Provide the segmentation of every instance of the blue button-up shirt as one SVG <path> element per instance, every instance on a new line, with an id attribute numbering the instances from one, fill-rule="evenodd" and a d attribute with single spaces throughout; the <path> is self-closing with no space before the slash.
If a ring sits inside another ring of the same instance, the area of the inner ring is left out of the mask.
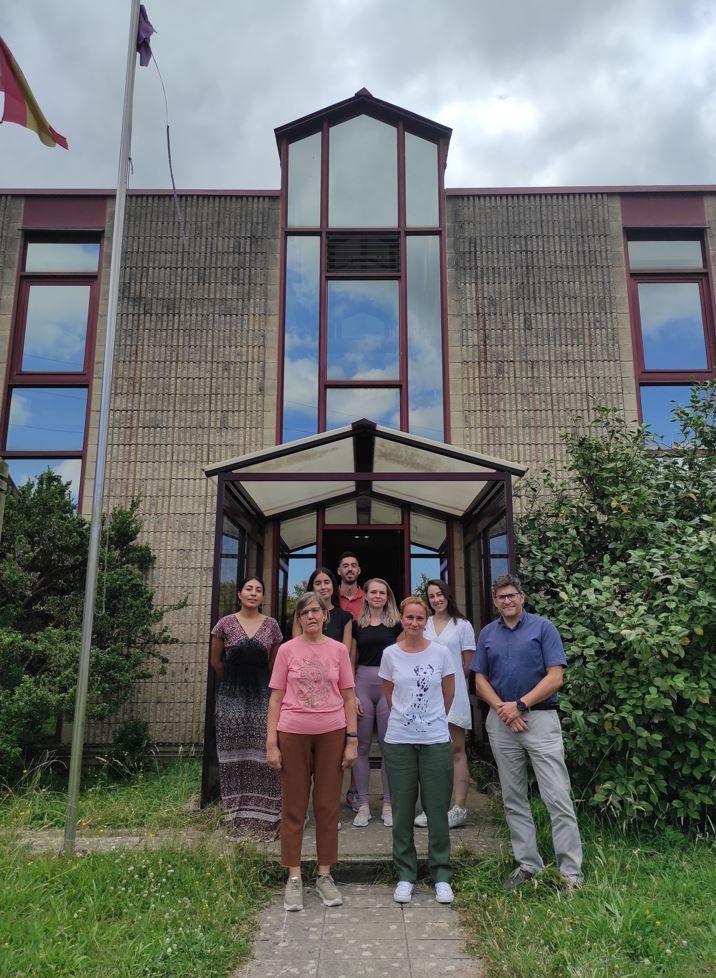
<path id="1" fill-rule="evenodd" d="M 553 623 L 539 615 L 524 612 L 514 629 L 510 629 L 500 617 L 483 628 L 480 633 L 471 668 L 475 672 L 484 674 L 495 691 L 504 702 L 516 701 L 526 694 L 545 676 L 548 667 L 566 665 L 567 661 L 560 635 Z M 540 705 L 558 705 L 556 692 Z"/>

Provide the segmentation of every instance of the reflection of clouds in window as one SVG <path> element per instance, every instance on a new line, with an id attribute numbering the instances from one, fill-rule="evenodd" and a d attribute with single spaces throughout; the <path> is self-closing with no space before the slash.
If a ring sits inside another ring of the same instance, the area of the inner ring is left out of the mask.
<path id="1" fill-rule="evenodd" d="M 288 226 L 317 226 L 319 222 L 320 196 L 320 168 L 321 136 L 320 132 L 288 145 Z"/>
<path id="2" fill-rule="evenodd" d="M 332 127 L 330 131 L 329 224 L 334 227 L 383 227 L 397 225 L 397 129 L 366 116 L 361 116 Z"/>
<path id="3" fill-rule="evenodd" d="M 699 284 L 691 282 L 642 283 L 638 287 L 639 305 L 646 369 L 698 369 L 707 367 L 706 351 L 702 317 Z"/>
<path id="4" fill-rule="evenodd" d="M 287 241 L 285 327 L 283 440 L 287 441 L 315 433 L 317 428 L 318 368 L 318 315 L 319 237 L 290 236 Z"/>
<path id="5" fill-rule="evenodd" d="M 84 367 L 85 348 L 90 292 L 89 286 L 66 286 L 32 285 L 29 292 L 27 317 L 21 370 L 28 371 L 55 372 L 82 371 Z"/>
<path id="6" fill-rule="evenodd" d="M 64 272 L 87 273 L 96 272 L 98 268 L 99 250 L 99 243 L 37 242 L 30 242 L 27 248 L 25 267 L 26 272 Z"/>
<path id="7" fill-rule="evenodd" d="M 326 428 L 330 429 L 347 425 L 364 418 L 390 428 L 400 429 L 400 414 L 399 391 L 395 389 L 365 388 L 353 389 L 328 389 L 326 401 Z"/>
<path id="8" fill-rule="evenodd" d="M 330 281 L 328 285 L 328 377 L 332 379 L 399 379 L 398 354 L 398 283 L 394 281 Z"/>
<path id="9" fill-rule="evenodd" d="M 9 422 L 6 446 L 8 450 L 16 451 L 69 450 L 81 450 L 83 446 L 87 395 L 87 389 L 59 388 L 25 388 L 12 390 Z"/>
<path id="10" fill-rule="evenodd" d="M 7 459 L 10 475 L 15 485 L 20 486 L 25 484 L 28 480 L 33 481 L 43 472 L 49 469 L 57 473 L 64 482 L 69 482 L 71 495 L 73 501 L 76 505 L 78 501 L 81 469 L 81 459 L 40 459 L 34 458 L 32 459 Z"/>
<path id="11" fill-rule="evenodd" d="M 437 148 L 436 144 L 406 132 L 405 137 L 406 214 L 407 225 L 412 227 L 423 226 L 434 226 L 438 224 L 438 181 Z"/>
<path id="12" fill-rule="evenodd" d="M 409 399 L 409 431 L 439 440 L 444 438 L 442 364 L 442 333 L 440 299 L 439 238 L 432 236 L 409 236 L 407 240 L 408 352 Z"/>
<path id="13" fill-rule="evenodd" d="M 673 414 L 673 409 L 677 406 L 681 407 L 689 404 L 691 389 L 690 385 L 667 385 L 665 386 L 644 386 L 640 388 L 642 415 L 642 422 L 650 427 L 651 435 L 646 441 L 659 444 L 662 440 L 669 447 L 673 442 L 682 440 L 683 436 L 680 430 L 679 423 Z"/>

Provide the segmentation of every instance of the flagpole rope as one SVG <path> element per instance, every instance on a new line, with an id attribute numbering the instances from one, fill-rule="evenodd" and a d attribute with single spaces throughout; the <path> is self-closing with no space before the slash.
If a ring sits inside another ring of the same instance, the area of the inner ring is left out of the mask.
<path id="1" fill-rule="evenodd" d="M 187 241 L 187 237 L 182 213 L 179 202 L 173 170 L 171 151 L 168 101 L 164 82 L 157 61 L 155 53 L 152 51 L 152 57 L 161 86 L 163 94 L 165 106 L 166 128 L 166 138 L 169 170 L 173 193 L 174 204 L 181 235 L 183 241 Z"/>

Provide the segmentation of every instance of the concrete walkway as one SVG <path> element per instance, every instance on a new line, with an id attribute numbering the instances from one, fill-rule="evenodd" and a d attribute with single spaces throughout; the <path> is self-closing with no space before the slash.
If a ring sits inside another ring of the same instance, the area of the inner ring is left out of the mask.
<path id="1" fill-rule="evenodd" d="M 304 880 L 304 911 L 289 913 L 283 910 L 283 894 L 277 895 L 259 917 L 252 959 L 235 972 L 233 978 L 366 978 L 421 978 L 442 975 L 446 978 L 480 978 L 484 973 L 481 961 L 465 952 L 465 934 L 452 907 L 435 903 L 433 889 L 417 888 L 411 904 L 399 905 L 392 900 L 393 886 L 338 883 L 344 899 L 343 907 L 324 908 L 311 882 Z"/>

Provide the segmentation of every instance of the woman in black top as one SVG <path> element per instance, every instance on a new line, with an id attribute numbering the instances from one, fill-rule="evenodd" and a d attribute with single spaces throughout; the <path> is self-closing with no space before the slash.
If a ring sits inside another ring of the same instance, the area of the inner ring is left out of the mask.
<path id="1" fill-rule="evenodd" d="M 383 683 L 378 674 L 384 649 L 395 643 L 402 630 L 400 619 L 393 594 L 387 582 L 374 577 L 364 585 L 365 598 L 361 614 L 353 626 L 353 659 L 356 663 L 356 695 L 360 705 L 358 723 L 358 759 L 354 767 L 355 784 L 360 806 L 352 824 L 357 827 L 366 827 L 371 819 L 369 803 L 369 781 L 370 775 L 369 754 L 374 727 L 377 727 L 379 741 L 382 747 L 388 722 L 389 710 L 384 693 Z M 382 820 L 386 826 L 392 826 L 392 811 L 387 773 L 384 764 L 382 768 L 383 797 Z"/>
<path id="2" fill-rule="evenodd" d="M 328 615 L 323 631 L 326 636 L 344 644 L 350 654 L 352 639 L 352 616 L 337 605 L 334 606 L 333 599 L 339 592 L 339 585 L 334 572 L 325 567 L 317 567 L 309 578 L 305 593 L 314 592 L 320 595 L 324 602 Z M 292 631 L 292 638 L 302 635 L 302 629 L 300 624 L 294 616 Z"/>

